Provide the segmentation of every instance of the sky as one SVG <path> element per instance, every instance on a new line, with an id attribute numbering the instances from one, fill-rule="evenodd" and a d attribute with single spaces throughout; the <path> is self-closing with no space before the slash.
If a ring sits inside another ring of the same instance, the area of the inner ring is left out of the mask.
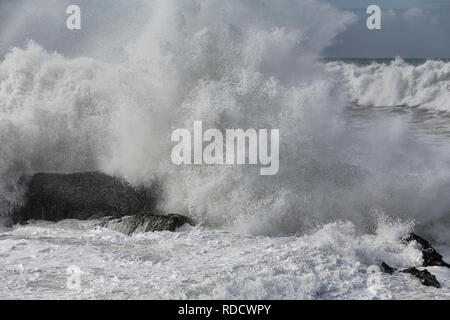
<path id="1" fill-rule="evenodd" d="M 349 26 L 347 30 L 338 36 L 335 40 L 323 53 L 323 57 L 340 58 L 389 58 L 399 56 L 405 58 L 450 58 L 450 0 L 315 0 L 328 3 L 343 10 L 353 12 L 357 18 L 356 22 Z M 124 30 L 133 30 L 132 23 L 138 24 L 149 17 L 140 12 L 131 12 L 123 8 L 129 5 L 127 0 L 118 0 L 113 2 L 105 0 L 89 0 L 92 9 L 87 12 L 83 11 L 85 27 L 81 32 L 66 32 L 65 25 L 66 16 L 61 14 L 61 9 L 71 4 L 88 0 L 47 0 L 42 2 L 34 0 L 0 0 L 0 56 L 6 53 L 11 46 L 23 46 L 26 39 L 33 39 L 49 50 L 57 50 L 63 53 L 69 52 L 75 55 L 84 51 L 82 47 L 74 47 L 72 43 L 81 43 L 80 39 L 84 37 L 86 30 L 95 30 L 94 34 L 89 36 L 99 48 L 100 54 L 107 54 L 106 49 L 101 53 L 102 41 L 112 32 L 123 35 L 122 39 L 117 37 L 118 43 L 132 35 L 124 34 Z M 381 24 L 381 30 L 368 30 L 366 26 L 367 15 L 366 11 L 367 7 L 373 4 L 379 5 L 382 11 Z M 116 12 L 117 19 L 112 25 L 110 21 L 104 21 L 102 10 Z M 124 10 L 129 16 L 123 17 Z M 17 14 L 17 12 L 27 12 L 27 14 Z"/>
<path id="2" fill-rule="evenodd" d="M 338 7 L 343 8 L 348 8 L 355 9 L 367 8 L 370 4 L 375 4 L 388 9 L 408 9 L 414 7 L 424 9 L 440 9 L 444 7 L 450 8 L 450 0 L 329 0 L 327 1 Z"/>
<path id="3" fill-rule="evenodd" d="M 450 0 L 322 0 L 337 7 L 353 12 L 358 17 L 358 21 L 349 27 L 347 31 L 338 36 L 334 44 L 324 52 L 324 56 L 336 58 L 382 58 L 399 56 L 405 58 L 450 58 Z M 381 30 L 368 30 L 366 26 L 367 15 L 366 10 L 370 4 L 379 5 L 382 11 L 381 22 Z"/>

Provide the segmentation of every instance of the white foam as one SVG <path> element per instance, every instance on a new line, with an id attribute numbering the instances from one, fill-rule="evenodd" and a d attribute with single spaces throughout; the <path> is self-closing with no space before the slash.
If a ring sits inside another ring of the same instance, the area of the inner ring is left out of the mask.
<path id="1" fill-rule="evenodd" d="M 56 224 L 39 222 L 0 233 L 0 278 L 2 282 L 0 297 L 7 299 L 35 298 L 40 299 L 426 299 L 450 299 L 449 273 L 441 267 L 430 268 L 444 287 L 437 289 L 425 287 L 412 276 L 404 274 L 389 275 L 377 273 L 375 287 L 369 281 L 368 267 L 385 261 L 395 267 L 419 266 L 421 262 L 421 253 L 414 245 L 402 246 L 398 238 L 405 233 L 398 231 L 406 226 L 385 224 L 383 230 L 372 235 L 358 235 L 353 224 L 338 222 L 326 225 L 311 234 L 300 237 L 274 237 L 254 236 L 200 228 L 185 227 L 176 233 L 160 232 L 136 235 L 130 237 L 105 229 L 92 229 L 91 222 L 64 221 Z M 82 272 L 80 290 L 72 291 L 66 288 L 67 277 L 66 268 L 73 265 L 78 266 Z"/>
<path id="2" fill-rule="evenodd" d="M 348 85 L 354 101 L 360 105 L 377 106 L 402 106 L 417 107 L 437 111 L 450 111 L 450 62 L 433 60 L 429 60 L 419 65 L 412 65 L 399 58 L 389 63 L 375 63 L 365 66 L 350 63 L 338 62 L 330 62 L 327 66 L 330 71 L 339 73 L 344 78 Z"/>

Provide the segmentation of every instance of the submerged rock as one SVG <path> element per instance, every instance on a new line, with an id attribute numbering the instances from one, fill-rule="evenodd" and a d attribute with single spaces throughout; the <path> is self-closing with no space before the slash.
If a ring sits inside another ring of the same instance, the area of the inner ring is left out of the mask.
<path id="1" fill-rule="evenodd" d="M 440 288 L 441 286 L 436 277 L 436 276 L 432 275 L 429 271 L 425 269 L 426 270 L 421 271 L 414 267 L 412 267 L 399 272 L 406 273 L 407 273 L 411 274 L 417 278 L 421 281 L 423 285 L 433 287 Z"/>
<path id="2" fill-rule="evenodd" d="M 403 239 L 404 244 L 409 244 L 410 242 L 415 241 L 422 247 L 423 261 L 423 266 L 427 267 L 430 266 L 437 266 L 450 267 L 450 265 L 444 261 L 442 256 L 437 252 L 435 248 L 433 248 L 429 242 L 414 233 L 411 233 Z"/>
<path id="3" fill-rule="evenodd" d="M 192 220 L 184 216 L 173 214 L 164 216 L 156 215 L 146 215 L 128 216 L 117 219 L 110 217 L 103 218 L 98 225 L 99 226 L 114 230 L 129 235 L 136 233 L 141 233 L 159 231 L 176 231 L 176 229 L 186 224 L 193 224 Z"/>
<path id="4" fill-rule="evenodd" d="M 395 268 L 391 267 L 384 262 L 382 262 L 381 269 L 384 273 L 387 273 L 392 275 L 393 274 L 398 270 Z"/>
<path id="5" fill-rule="evenodd" d="M 435 288 L 440 288 L 441 286 L 436 277 L 436 276 L 433 275 L 427 270 L 426 269 L 422 271 L 414 267 L 413 267 L 400 271 L 402 273 L 407 273 L 412 275 L 419 279 L 423 285 L 428 286 L 437 287 Z M 381 270 L 385 273 L 392 275 L 398 270 L 392 267 L 391 267 L 384 262 L 383 262 L 381 266 Z"/>
<path id="6" fill-rule="evenodd" d="M 449 267 L 449 264 L 443 261 L 442 256 L 433 248 L 429 242 L 414 233 L 411 233 L 401 240 L 404 244 L 408 244 L 415 240 L 421 247 L 421 249 L 423 256 L 423 266 L 434 266 Z M 413 275 L 421 281 L 423 285 L 433 287 L 440 288 L 441 286 L 437 278 L 426 269 L 422 271 L 414 267 L 410 267 L 410 268 L 400 271 L 402 273 L 407 273 Z M 384 262 L 382 262 L 381 269 L 384 272 L 392 275 L 398 270 L 391 267 Z"/>

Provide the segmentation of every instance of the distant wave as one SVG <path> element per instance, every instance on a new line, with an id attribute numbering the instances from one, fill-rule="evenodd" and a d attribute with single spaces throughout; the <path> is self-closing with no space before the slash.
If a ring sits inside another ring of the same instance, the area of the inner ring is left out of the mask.
<path id="1" fill-rule="evenodd" d="M 412 65 L 399 58 L 388 63 L 381 63 L 375 62 L 369 65 L 361 65 L 339 61 L 329 62 L 327 68 L 330 72 L 335 73 L 346 79 L 353 101 L 360 105 L 373 106 L 401 106 L 418 107 L 433 110 L 450 112 L 450 62 L 443 61 L 429 60 L 419 65 Z"/>

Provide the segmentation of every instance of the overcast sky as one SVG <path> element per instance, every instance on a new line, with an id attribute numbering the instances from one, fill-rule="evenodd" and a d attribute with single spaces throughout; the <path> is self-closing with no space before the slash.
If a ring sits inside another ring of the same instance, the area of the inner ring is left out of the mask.
<path id="1" fill-rule="evenodd" d="M 389 57 L 400 56 L 406 58 L 450 58 L 450 0 L 322 0 L 340 8 L 353 11 L 358 16 L 358 21 L 336 39 L 335 44 L 326 50 L 325 55 L 332 57 Z M 375 4 L 380 6 L 382 10 L 382 30 L 368 30 L 366 26 L 367 15 L 366 10 L 370 4 Z"/>
<path id="2" fill-rule="evenodd" d="M 327 0 L 336 6 L 343 8 L 367 8 L 370 4 L 374 4 L 390 9 L 408 9 L 414 7 L 425 9 L 440 9 L 444 7 L 450 8 L 450 0 Z"/>
<path id="3" fill-rule="evenodd" d="M 322 54 L 327 57 L 368 58 L 393 57 L 398 56 L 406 58 L 450 58 L 450 0 L 318 0 L 355 13 L 359 20 L 349 27 L 347 31 L 337 37 L 334 43 Z M 74 47 L 72 43 L 80 43 L 79 39 L 89 37 L 101 49 L 102 39 L 110 38 L 111 32 L 123 34 L 125 30 L 133 30 L 132 25 L 137 25 L 148 17 L 137 9 L 136 12 L 123 9 L 129 6 L 129 0 L 89 0 L 91 10 L 83 12 L 85 28 L 78 32 L 68 32 L 65 28 L 66 14 L 61 14 L 69 4 L 87 2 L 88 0 L 0 0 L 0 56 L 11 46 L 23 46 L 26 39 L 34 39 L 48 49 L 61 51 L 62 53 L 75 55 L 83 51 L 83 47 Z M 366 10 L 370 4 L 378 4 L 382 10 L 382 30 L 368 30 L 366 26 L 367 15 Z M 103 11 L 111 12 L 116 18 L 113 24 L 104 17 Z M 125 33 L 122 38 L 117 36 L 118 44 L 129 36 Z M 89 29 L 96 31 L 87 35 Z M 126 11 L 127 17 L 122 13 Z"/>

